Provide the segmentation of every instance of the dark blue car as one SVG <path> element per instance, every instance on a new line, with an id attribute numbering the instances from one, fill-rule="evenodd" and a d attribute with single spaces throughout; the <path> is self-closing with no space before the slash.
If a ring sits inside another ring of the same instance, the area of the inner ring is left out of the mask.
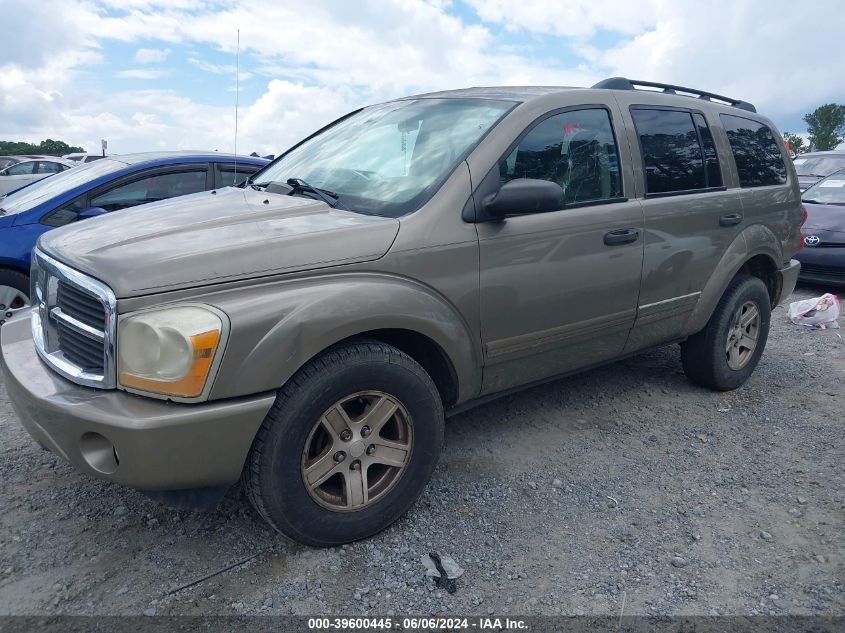
<path id="1" fill-rule="evenodd" d="M 29 275 L 31 252 L 41 234 L 55 227 L 114 211 L 178 196 L 234 185 L 255 173 L 269 162 L 265 159 L 216 153 L 166 152 L 109 157 L 76 167 L 21 189 L 0 200 L 0 325 L 16 311 L 29 305 Z"/>

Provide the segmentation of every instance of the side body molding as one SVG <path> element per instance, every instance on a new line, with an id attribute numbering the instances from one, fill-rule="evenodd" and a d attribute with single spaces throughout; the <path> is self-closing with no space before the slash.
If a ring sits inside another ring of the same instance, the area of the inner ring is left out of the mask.
<path id="1" fill-rule="evenodd" d="M 220 371 L 210 394 L 211 399 L 234 397 L 277 389 L 308 361 L 325 349 L 345 339 L 373 330 L 392 329 L 410 330 L 435 342 L 451 364 L 458 379 L 458 402 L 474 397 L 480 389 L 482 359 L 479 342 L 457 309 L 429 287 L 409 279 L 389 274 L 362 272 L 350 272 L 274 282 L 219 292 L 195 299 L 215 305 L 230 316 L 232 328 Z"/>
<path id="2" fill-rule="evenodd" d="M 746 262 L 759 255 L 767 256 L 774 270 L 781 268 L 783 257 L 781 243 L 771 230 L 760 224 L 755 224 L 748 227 L 733 240 L 702 290 L 699 300 L 688 321 L 685 329 L 688 334 L 693 334 L 704 328 L 710 318 L 729 283 Z"/>

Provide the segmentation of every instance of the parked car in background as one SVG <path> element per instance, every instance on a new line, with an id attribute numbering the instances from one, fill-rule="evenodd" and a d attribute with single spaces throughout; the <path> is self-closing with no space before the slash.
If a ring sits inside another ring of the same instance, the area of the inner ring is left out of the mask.
<path id="1" fill-rule="evenodd" d="M 266 160 L 221 153 L 170 152 L 130 155 L 112 157 L 73 168 L 45 181 L 35 183 L 0 200 L 0 297 L 4 306 L 0 311 L 0 321 L 7 319 L 10 314 L 29 305 L 29 276 L 31 252 L 39 236 L 53 228 L 106 213 L 178 196 L 229 186 L 237 183 L 267 164 Z"/>
<path id="2" fill-rule="evenodd" d="M 74 153 L 68 154 L 63 156 L 64 159 L 69 160 L 80 163 L 86 163 L 96 161 L 105 157 L 101 154 L 92 154 L 81 152 L 83 153 Z"/>
<path id="3" fill-rule="evenodd" d="M 0 196 L 2 196 L 52 175 L 60 173 L 74 167 L 75 163 L 59 158 L 51 157 L 39 159 L 27 159 L 8 166 L 0 170 Z"/>
<path id="4" fill-rule="evenodd" d="M 238 480 L 267 524 L 304 543 L 325 546 L 361 539 L 385 528 L 405 512 L 426 486 L 442 446 L 445 410 L 461 410 L 507 392 L 661 345 L 681 342 L 683 371 L 696 383 L 717 390 L 736 389 L 750 377 L 765 349 L 772 311 L 795 287 L 802 215 L 797 179 L 779 132 L 748 103 L 688 88 L 611 78 L 589 89 L 542 87 L 469 88 L 400 99 L 352 112 L 290 149 L 240 187 L 179 198 L 64 228 L 42 236 L 32 258 L 38 308 L 0 328 L 6 389 L 23 425 L 36 440 L 83 471 L 183 504 L 214 503 Z"/>
<path id="5" fill-rule="evenodd" d="M 802 200 L 808 215 L 802 230 L 804 248 L 796 257 L 801 263 L 800 280 L 823 284 L 845 286 L 845 168 L 820 181 L 803 192 Z"/>
<path id="6" fill-rule="evenodd" d="M 17 163 L 24 159 L 20 157 L 16 156 L 0 156 L 0 170 L 1 170 L 9 166 Z"/>
<path id="7" fill-rule="evenodd" d="M 799 185 L 802 192 L 823 178 L 845 168 L 845 150 L 824 151 L 805 153 L 796 157 L 793 161 L 799 180 Z"/>

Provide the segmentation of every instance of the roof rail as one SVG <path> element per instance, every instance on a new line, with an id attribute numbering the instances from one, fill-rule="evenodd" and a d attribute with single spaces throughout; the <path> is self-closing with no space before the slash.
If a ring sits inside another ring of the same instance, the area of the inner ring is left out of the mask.
<path id="1" fill-rule="evenodd" d="M 696 97 L 703 100 L 721 102 L 751 112 L 757 112 L 755 106 L 750 103 L 716 94 L 695 89 L 674 85 L 661 83 L 628 79 L 623 77 L 612 77 L 596 83 L 592 88 L 599 89 L 626 90 L 636 90 L 637 86 L 660 88 L 664 94 L 676 94 L 681 93 L 685 96 Z"/>

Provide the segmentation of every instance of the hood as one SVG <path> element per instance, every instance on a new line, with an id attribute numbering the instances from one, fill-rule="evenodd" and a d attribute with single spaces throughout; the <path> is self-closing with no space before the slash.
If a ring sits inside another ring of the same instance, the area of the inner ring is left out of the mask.
<path id="1" fill-rule="evenodd" d="M 835 232 L 845 232 L 845 206 L 841 205 L 825 204 L 815 204 L 805 202 L 803 206 L 807 209 L 808 216 L 807 220 L 802 227 L 804 231 L 811 233 L 815 230 L 823 230 Z"/>
<path id="2" fill-rule="evenodd" d="M 40 238 L 39 247 L 52 256 L 108 284 L 119 298 L 123 298 L 244 278 L 292 272 L 377 259 L 386 253 L 398 232 L 399 220 L 332 209 L 325 203 L 309 199 L 235 188 L 200 193 L 124 210 L 50 231 Z"/>

